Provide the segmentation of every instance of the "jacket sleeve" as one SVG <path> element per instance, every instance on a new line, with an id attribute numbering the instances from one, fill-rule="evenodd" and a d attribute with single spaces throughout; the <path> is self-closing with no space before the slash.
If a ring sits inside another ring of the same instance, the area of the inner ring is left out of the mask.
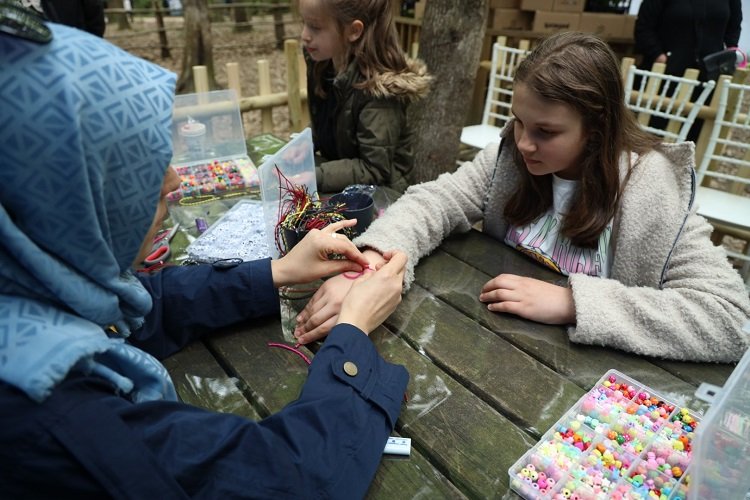
<path id="1" fill-rule="evenodd" d="M 270 258 L 243 263 L 228 269 L 206 265 L 166 267 L 158 273 L 138 277 L 153 298 L 153 306 L 142 327 L 132 333 L 128 341 L 160 359 L 169 356 L 205 333 L 249 319 L 279 313 L 279 299 L 272 280 Z"/>
<path id="2" fill-rule="evenodd" d="M 380 463 L 386 441 L 400 413 L 409 375 L 404 367 L 385 362 L 369 338 L 352 325 L 342 324 L 335 326 L 313 360 L 299 398 L 258 423 L 236 414 L 220 413 L 172 401 L 156 401 L 133 405 L 90 376 L 81 375 L 62 383 L 42 406 L 0 383 L 0 421 L 15 423 L 0 428 L 3 449 L 19 443 L 12 467 L 7 454 L 0 451 L 0 476 L 5 498 L 51 498 L 56 496 L 46 485 L 53 483 L 64 498 L 164 498 L 363 499 Z M 5 471 L 15 469 L 15 480 L 8 486 Z M 113 446 L 125 439 L 125 448 Z M 38 484 L 39 491 L 28 486 Z"/>
<path id="3" fill-rule="evenodd" d="M 356 139 L 359 151 L 359 157 L 327 161 L 315 168 L 319 192 L 337 192 L 352 184 L 389 185 L 394 169 L 394 158 L 402 132 L 406 126 L 406 105 L 394 99 L 378 99 L 367 102 L 360 112 L 357 126 Z"/>
<path id="4" fill-rule="evenodd" d="M 724 35 L 724 43 L 726 47 L 736 47 L 739 42 L 741 32 L 742 14 L 742 4 L 741 0 L 730 0 L 730 16 L 727 25 L 726 31 Z"/>
<path id="5" fill-rule="evenodd" d="M 353 240 L 358 247 L 369 247 L 381 252 L 392 250 L 400 250 L 406 253 L 408 259 L 404 283 L 407 290 L 414 278 L 414 269 L 420 258 L 430 253 L 447 237 L 454 231 L 468 231 L 472 225 L 483 218 L 484 200 L 491 181 L 498 154 L 498 144 L 491 144 L 479 153 L 472 162 L 464 163 L 456 172 L 443 174 L 433 181 L 412 186 L 380 217 L 373 222 L 365 233 Z"/>
<path id="6" fill-rule="evenodd" d="M 640 6 L 634 29 L 634 38 L 636 51 L 644 56 L 644 61 L 653 61 L 661 54 L 665 52 L 658 35 L 660 30 L 659 22 L 663 8 L 663 0 L 644 0 Z M 649 67 L 644 69 L 652 69 Z"/>
<path id="7" fill-rule="evenodd" d="M 750 339 L 741 330 L 750 315 L 750 303 L 747 292 L 738 273 L 730 266 L 723 249 L 714 246 L 710 239 L 711 227 L 704 219 L 693 212 L 689 216 L 669 262 L 662 289 L 626 285 L 614 279 L 603 279 L 577 274 L 570 276 L 576 310 L 577 325 L 569 328 L 570 340 L 580 343 L 609 346 L 645 355 L 679 360 L 725 362 L 737 361 L 750 344 Z"/>
<path id="8" fill-rule="evenodd" d="M 104 0 L 85 0 L 82 2 L 83 14 L 87 31 L 100 37 L 103 37 L 106 27 L 105 23 L 104 4 Z"/>
<path id="9" fill-rule="evenodd" d="M 298 496 L 314 498 L 363 498 L 380 462 L 386 441 L 399 416 L 409 376 L 404 366 L 388 364 L 379 355 L 369 338 L 351 324 L 336 325 L 314 359 L 299 399 L 261 423 L 262 427 L 273 432 L 280 443 L 271 453 L 281 451 L 293 457 L 302 454 L 298 470 L 291 470 L 285 484 L 294 483 L 294 475 L 316 479 L 320 483 L 311 485 L 299 484 Z M 344 370 L 344 363 L 353 363 L 357 368 L 356 374 Z M 293 424 L 294 433 L 286 432 Z"/>

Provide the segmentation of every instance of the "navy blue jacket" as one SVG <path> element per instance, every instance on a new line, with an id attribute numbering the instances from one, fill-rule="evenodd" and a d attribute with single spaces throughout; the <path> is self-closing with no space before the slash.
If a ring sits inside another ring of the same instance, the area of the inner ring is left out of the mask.
<path id="1" fill-rule="evenodd" d="M 353 325 L 337 325 L 316 355 L 299 398 L 274 415 L 257 423 L 235 415 L 217 413 L 176 402 L 133 403 L 101 378 L 72 372 L 44 403 L 36 404 L 12 386 L 0 383 L 0 495 L 9 498 L 291 498 L 361 498 L 365 494 L 379 464 L 384 444 L 399 414 L 408 376 L 405 368 L 384 362 L 368 338 Z M 154 307 L 141 331 L 134 332 L 132 342 L 160 358 L 171 354 L 200 335 L 220 327 L 278 311 L 278 298 L 271 281 L 270 260 L 261 260 L 221 271 L 210 266 L 174 267 L 141 279 L 154 297 Z M 342 367 L 348 361 L 358 366 L 358 374 L 349 377 Z"/>

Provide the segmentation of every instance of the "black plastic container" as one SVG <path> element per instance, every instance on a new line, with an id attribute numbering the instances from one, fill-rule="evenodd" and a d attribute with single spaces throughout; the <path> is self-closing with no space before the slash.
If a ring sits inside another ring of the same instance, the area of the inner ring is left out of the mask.
<path id="1" fill-rule="evenodd" d="M 302 229 L 290 229 L 281 227 L 283 241 L 286 250 L 285 253 L 287 253 L 300 241 L 306 236 L 309 231 Z"/>
<path id="2" fill-rule="evenodd" d="M 352 238 L 357 236 L 366 230 L 369 226 L 374 218 L 375 212 L 374 202 L 372 196 L 362 193 L 340 193 L 331 197 L 327 202 L 329 206 L 343 203 L 346 207 L 342 210 L 342 214 L 348 219 L 357 219 L 357 224 L 351 230 L 352 234 Z"/>

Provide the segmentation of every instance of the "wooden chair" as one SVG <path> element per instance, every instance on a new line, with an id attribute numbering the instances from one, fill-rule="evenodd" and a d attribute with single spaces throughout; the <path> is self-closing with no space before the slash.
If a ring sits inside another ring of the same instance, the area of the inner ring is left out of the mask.
<path id="1" fill-rule="evenodd" d="M 744 251 L 740 252 L 728 250 L 730 257 L 744 262 L 740 271 L 750 288 L 750 85 L 731 82 L 730 77 L 721 77 L 717 91 L 719 100 L 715 122 L 712 128 L 707 148 L 698 167 L 696 199 L 698 213 L 706 218 L 715 228 L 714 241 L 719 244 L 724 235 L 730 235 L 744 241 Z"/>
<path id="2" fill-rule="evenodd" d="M 651 70 L 638 69 L 633 65 L 629 66 L 625 83 L 625 92 L 626 106 L 637 114 L 638 121 L 644 129 L 663 138 L 664 142 L 681 142 L 685 140 L 702 106 L 715 86 L 715 81 L 703 82 L 698 81 L 698 70 L 688 69 L 683 77 L 664 74 L 664 64 L 656 63 Z M 664 129 L 650 125 L 652 118 L 661 118 L 668 121 Z M 693 101 L 694 90 L 702 89 Z M 640 77 L 639 86 L 635 88 L 637 77 Z"/>
<path id="3" fill-rule="evenodd" d="M 493 142 L 499 142 L 501 129 L 512 118 L 511 109 L 512 86 L 516 68 L 523 58 L 528 54 L 528 50 L 524 48 L 515 48 L 507 46 L 503 43 L 497 42 L 493 44 L 492 59 L 487 92 L 482 120 L 481 124 L 467 126 L 462 129 L 461 138 L 461 143 L 481 149 Z"/>

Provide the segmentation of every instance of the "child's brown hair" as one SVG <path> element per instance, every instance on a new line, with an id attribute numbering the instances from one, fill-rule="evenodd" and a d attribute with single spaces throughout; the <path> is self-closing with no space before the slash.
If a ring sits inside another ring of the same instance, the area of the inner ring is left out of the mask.
<path id="1" fill-rule="evenodd" d="M 642 154 L 656 147 L 659 139 L 640 128 L 632 113 L 625 106 L 624 88 L 616 56 L 606 43 L 594 35 L 572 32 L 563 32 L 546 38 L 518 65 L 514 81 L 525 85 L 541 98 L 568 105 L 580 114 L 587 137 L 587 143 L 580 161 L 582 168 L 580 187 L 563 221 L 561 231 L 575 246 L 595 248 L 600 235 L 614 215 L 623 185 L 619 164 L 622 155 L 631 151 Z M 508 126 L 503 143 L 513 148 L 516 166 L 522 171 L 522 181 L 518 191 L 513 195 L 504 209 L 504 213 L 509 222 L 515 225 L 528 224 L 546 212 L 552 204 L 552 175 L 534 176 L 529 173 L 516 147 L 513 135 L 513 126 Z"/>
<path id="2" fill-rule="evenodd" d="M 321 6 L 334 20 L 341 35 L 341 43 L 347 46 L 341 61 L 334 61 L 334 66 L 341 71 L 345 70 L 349 62 L 355 60 L 360 72 L 364 76 L 364 80 L 354 85 L 357 88 L 371 90 L 374 86 L 374 77 L 387 71 L 398 73 L 407 69 L 406 57 L 400 47 L 394 21 L 391 0 L 319 0 Z M 356 20 L 363 22 L 363 31 L 361 36 L 353 42 L 346 40 L 343 35 L 345 26 L 349 25 Z M 315 92 L 322 97 L 326 96 L 321 87 L 321 79 L 328 61 L 319 61 L 313 65 L 313 76 L 315 80 Z"/>

